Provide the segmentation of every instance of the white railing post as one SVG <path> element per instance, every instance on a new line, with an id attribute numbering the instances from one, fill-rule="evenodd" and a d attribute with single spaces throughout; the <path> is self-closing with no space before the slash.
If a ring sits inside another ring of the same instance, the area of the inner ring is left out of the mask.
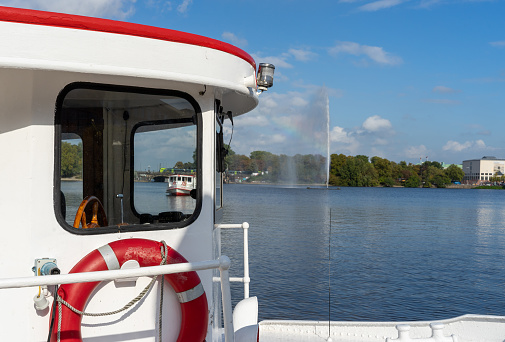
<path id="1" fill-rule="evenodd" d="M 230 277 L 230 282 L 240 282 L 244 283 L 244 299 L 249 298 L 250 292 L 250 285 L 249 264 L 248 241 L 248 237 L 249 223 L 245 222 L 241 224 L 220 224 L 215 226 L 215 228 L 222 229 L 243 229 L 243 259 L 244 257 L 243 264 L 244 264 L 243 277 Z"/>
<path id="2" fill-rule="evenodd" d="M 233 317 L 231 301 L 231 294 L 229 278 L 229 273 L 228 271 L 231 264 L 230 259 L 226 256 L 220 256 L 219 260 L 220 264 L 219 268 L 220 272 L 221 288 L 222 296 L 223 314 L 224 326 L 225 338 L 225 342 L 233 342 L 234 338 Z"/>
<path id="3" fill-rule="evenodd" d="M 250 284 L 249 267 L 248 242 L 248 233 L 249 225 L 246 221 L 242 225 L 244 237 L 244 249 L 243 253 L 244 257 L 244 298 L 249 298 L 249 286 Z"/>

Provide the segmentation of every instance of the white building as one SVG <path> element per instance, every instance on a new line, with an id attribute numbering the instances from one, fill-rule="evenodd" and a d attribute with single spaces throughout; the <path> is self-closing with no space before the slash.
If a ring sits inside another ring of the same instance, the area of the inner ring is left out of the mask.
<path id="1" fill-rule="evenodd" d="M 505 159 L 498 159 L 492 156 L 485 156 L 480 159 L 476 159 L 468 160 L 463 161 L 463 170 L 465 174 L 464 179 L 463 179 L 465 183 L 479 183 L 483 181 L 489 181 L 491 177 L 496 176 L 503 176 L 505 173 Z"/>

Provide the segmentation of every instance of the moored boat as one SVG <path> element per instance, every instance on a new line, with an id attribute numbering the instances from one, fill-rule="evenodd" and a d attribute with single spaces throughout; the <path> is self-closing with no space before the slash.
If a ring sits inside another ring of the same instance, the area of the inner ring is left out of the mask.
<path id="1" fill-rule="evenodd" d="M 189 196 L 192 190 L 196 188 L 196 177 L 193 175 L 189 175 L 175 174 L 177 175 L 172 175 L 167 178 L 168 185 L 166 191 L 167 195 L 176 196 Z"/>

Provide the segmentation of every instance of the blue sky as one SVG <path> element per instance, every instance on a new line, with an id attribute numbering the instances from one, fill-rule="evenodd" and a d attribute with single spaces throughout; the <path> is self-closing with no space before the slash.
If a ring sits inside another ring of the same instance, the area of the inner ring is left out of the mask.
<path id="1" fill-rule="evenodd" d="M 1 5 L 65 12 L 127 21 L 189 32 L 229 42 L 247 51 L 259 62 L 270 62 L 276 65 L 275 86 L 260 96 L 260 105 L 253 112 L 236 119 L 232 147 L 238 153 L 248 155 L 253 150 L 266 150 L 277 154 L 316 153 L 326 154 L 323 144 L 317 142 L 325 128 L 326 104 L 325 93 L 329 99 L 331 153 L 360 154 L 416 163 L 422 158 L 449 163 L 490 155 L 505 159 L 504 113 L 505 106 L 505 0 L 451 0 L 336 0 L 320 1 L 278 0 L 265 3 L 236 0 L 182 0 L 172 1 L 150 0 L 46 0 L 0 1 Z"/>

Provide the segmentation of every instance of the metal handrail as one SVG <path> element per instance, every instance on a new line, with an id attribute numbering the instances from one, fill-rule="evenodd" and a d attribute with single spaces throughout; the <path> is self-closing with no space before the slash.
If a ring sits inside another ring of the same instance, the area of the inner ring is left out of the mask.
<path id="1" fill-rule="evenodd" d="M 116 280 L 120 279 L 145 276 L 152 276 L 212 269 L 219 269 L 221 286 L 225 339 L 226 342 L 233 342 L 234 338 L 233 317 L 232 312 L 229 270 L 231 262 L 227 256 L 221 256 L 216 260 L 203 261 L 154 266 L 143 267 L 132 269 L 126 269 L 75 273 L 62 275 L 38 276 L 0 279 L 0 289 L 18 288 L 57 285 L 75 283 Z"/>
<path id="2" fill-rule="evenodd" d="M 243 265 L 244 263 L 243 277 L 230 277 L 230 282 L 240 282 L 244 283 L 244 299 L 249 298 L 250 279 L 249 270 L 249 264 L 248 241 L 248 233 L 249 225 L 246 221 L 241 224 L 216 224 L 215 227 L 217 229 L 243 229 L 243 238 L 244 242 L 243 251 L 243 260 L 244 258 Z M 220 279 L 214 279 L 217 281 Z"/>

